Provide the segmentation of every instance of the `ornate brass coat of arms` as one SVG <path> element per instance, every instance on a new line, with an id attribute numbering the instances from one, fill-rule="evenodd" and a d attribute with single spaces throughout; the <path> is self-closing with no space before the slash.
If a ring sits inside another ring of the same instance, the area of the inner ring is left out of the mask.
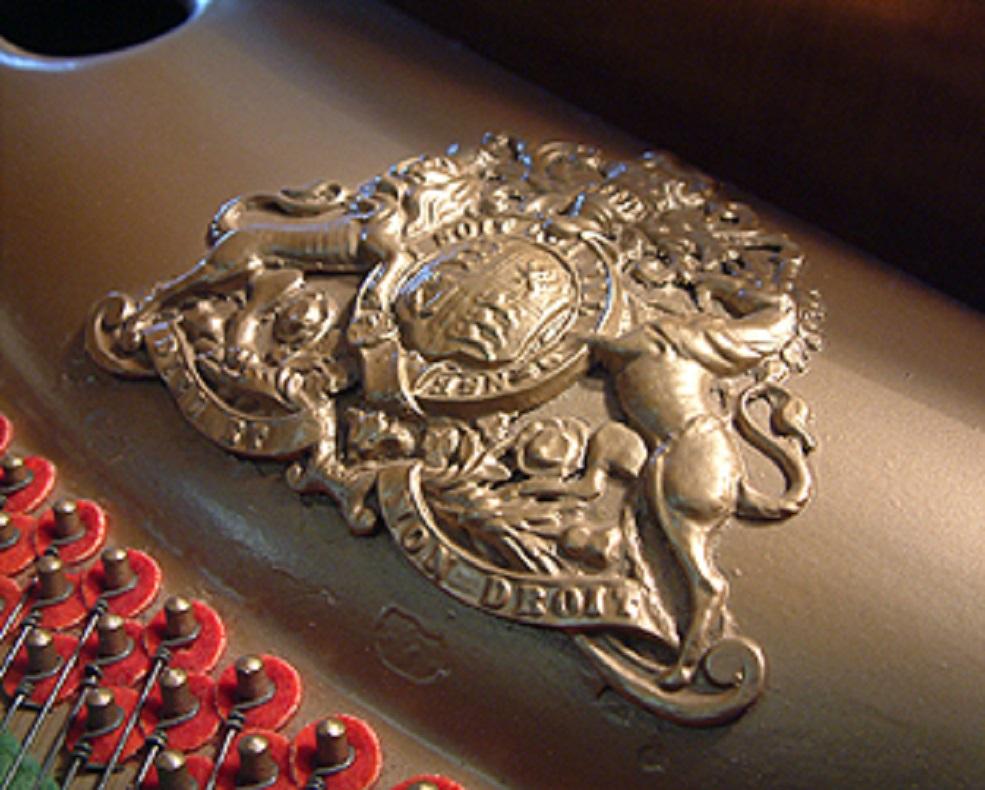
<path id="1" fill-rule="evenodd" d="M 489 134 L 476 149 L 404 161 L 353 191 L 333 183 L 236 198 L 220 208 L 209 229 L 209 248 L 197 266 L 139 299 L 112 293 L 93 309 L 86 344 L 98 364 L 119 375 L 163 378 L 187 420 L 216 443 L 243 456 L 289 460 L 288 483 L 298 491 L 327 493 L 338 502 L 353 533 L 367 535 L 384 526 L 415 568 L 458 600 L 513 621 L 568 630 L 613 688 L 661 716 L 692 725 L 724 722 L 746 710 L 763 689 L 765 665 L 761 648 L 738 632 L 727 610 L 728 583 L 716 564 L 713 543 L 733 516 L 768 524 L 798 513 L 811 496 L 809 409 L 782 384 L 818 346 L 818 298 L 794 288 L 802 257 L 787 238 L 761 228 L 749 208 L 721 199 L 711 181 L 663 155 L 646 155 L 636 162 L 610 162 L 592 148 L 560 142 L 529 149 L 517 139 Z M 751 485 L 745 464 L 753 455 L 768 460 L 786 479 L 783 492 L 768 494 Z"/>

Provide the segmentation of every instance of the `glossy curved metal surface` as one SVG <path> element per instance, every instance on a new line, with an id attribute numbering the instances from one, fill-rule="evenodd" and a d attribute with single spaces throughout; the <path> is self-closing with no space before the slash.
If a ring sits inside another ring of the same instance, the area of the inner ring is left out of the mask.
<path id="1" fill-rule="evenodd" d="M 231 195 L 326 177 L 356 184 L 388 163 L 499 127 L 532 139 L 576 139 L 599 143 L 615 156 L 635 156 L 645 147 L 471 56 L 392 11 L 380 6 L 217 1 L 183 27 L 149 45 L 76 63 L 64 72 L 0 69 L 0 406 L 17 418 L 25 439 L 63 465 L 69 480 L 102 493 L 136 544 L 168 555 L 166 566 L 227 608 L 233 630 L 279 640 L 315 682 L 310 704 L 345 701 L 383 722 L 397 781 L 408 766 L 445 768 L 472 787 L 977 786 L 985 781 L 980 745 L 985 705 L 975 679 L 982 665 L 983 505 L 978 492 L 985 454 L 985 364 L 975 350 L 983 319 L 819 232 L 762 207 L 759 211 L 798 240 L 812 262 L 803 279 L 825 296 L 827 349 L 798 387 L 816 411 L 818 499 L 791 527 L 770 534 L 732 529 L 722 547 L 721 562 L 737 583 L 731 606 L 743 629 L 758 636 L 772 660 L 767 694 L 746 716 L 725 728 L 691 731 L 641 712 L 603 686 L 563 636 L 494 620 L 449 599 L 420 578 L 389 541 L 353 541 L 331 503 L 296 498 L 271 465 L 235 459 L 203 441 L 182 419 L 157 384 L 122 383 L 97 370 L 81 350 L 87 306 L 113 287 L 133 292 L 182 271 L 202 250 L 202 220 Z"/>

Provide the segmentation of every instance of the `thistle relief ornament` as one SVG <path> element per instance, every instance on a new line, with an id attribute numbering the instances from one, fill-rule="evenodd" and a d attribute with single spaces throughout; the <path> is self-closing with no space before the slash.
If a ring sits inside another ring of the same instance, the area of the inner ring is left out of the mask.
<path id="1" fill-rule="evenodd" d="M 284 459 L 292 488 L 331 495 L 356 535 L 388 530 L 400 552 L 425 576 L 458 600 L 505 619 L 568 631 L 613 688 L 662 717 L 694 725 L 722 723 L 741 714 L 763 690 L 765 665 L 761 647 L 740 633 L 727 610 L 729 584 L 716 563 L 714 543 L 729 520 L 773 524 L 799 513 L 811 496 L 809 409 L 785 384 L 819 346 L 820 300 L 795 286 L 803 257 L 787 238 L 760 226 L 750 209 L 722 198 L 713 182 L 660 153 L 619 163 L 586 146 L 554 142 L 531 148 L 513 137 L 488 134 L 476 148 L 403 161 L 354 190 L 332 183 L 237 198 L 221 207 L 209 227 L 209 248 L 194 268 L 139 298 L 112 293 L 93 308 L 86 345 L 99 365 L 122 376 L 163 378 L 184 416 L 209 439 L 242 456 Z M 782 493 L 768 494 L 751 485 L 745 463 L 755 455 L 774 465 L 786 481 Z"/>

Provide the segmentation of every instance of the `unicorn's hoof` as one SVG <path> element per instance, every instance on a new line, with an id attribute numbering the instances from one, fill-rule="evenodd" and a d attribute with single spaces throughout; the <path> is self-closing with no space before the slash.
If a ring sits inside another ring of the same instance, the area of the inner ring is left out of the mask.
<path id="1" fill-rule="evenodd" d="M 692 683 L 696 667 L 679 663 L 669 669 L 658 681 L 661 688 L 670 691 L 674 691 L 686 687 Z"/>

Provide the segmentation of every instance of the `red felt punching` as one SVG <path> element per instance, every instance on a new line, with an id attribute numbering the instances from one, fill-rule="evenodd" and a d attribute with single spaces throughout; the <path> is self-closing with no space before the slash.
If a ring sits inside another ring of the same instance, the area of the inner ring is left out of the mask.
<path id="1" fill-rule="evenodd" d="M 9 545 L 0 549 L 0 575 L 9 576 L 16 575 L 28 567 L 35 558 L 35 552 L 33 546 L 33 540 L 36 528 L 36 521 L 28 515 L 17 513 L 12 513 L 8 515 L 10 522 L 10 526 L 15 530 L 16 540 Z"/>
<path id="2" fill-rule="evenodd" d="M 56 470 L 54 464 L 41 456 L 30 456 L 24 459 L 24 465 L 32 472 L 33 478 L 28 485 L 8 496 L 2 510 L 9 513 L 30 513 L 37 509 L 49 495 L 54 487 L 56 476 Z M 0 475 L 0 485 L 4 481 Z"/>
<path id="3" fill-rule="evenodd" d="M 407 790 L 412 787 L 417 783 L 427 782 L 434 785 L 440 790 L 466 790 L 463 786 L 456 782 L 443 776 L 430 774 L 422 774 L 410 778 L 393 787 L 391 790 Z"/>
<path id="4" fill-rule="evenodd" d="M 119 726 L 112 731 L 89 740 L 92 746 L 91 756 L 88 761 L 89 765 L 103 765 L 108 761 L 123 731 L 124 724 L 138 702 L 138 693 L 134 690 L 122 687 L 107 687 L 113 694 L 115 702 L 123 711 Z M 84 706 L 70 729 L 66 745 L 70 751 L 85 732 L 88 711 Z M 134 728 L 129 737 L 119 757 L 121 764 L 135 754 L 142 744 L 143 738 L 138 728 Z"/>
<path id="5" fill-rule="evenodd" d="M 371 727 L 362 720 L 349 715 L 336 716 L 346 727 L 347 738 L 354 755 L 351 765 L 339 771 L 323 776 L 326 790 L 362 790 L 371 786 L 377 781 L 381 770 L 382 756 L 379 739 Z M 317 741 L 316 732 L 318 721 L 308 725 L 298 733 L 292 745 L 291 764 L 292 777 L 298 785 L 306 784 L 316 770 Z"/>
<path id="6" fill-rule="evenodd" d="M 266 673 L 274 688 L 274 693 L 267 701 L 243 710 L 246 726 L 265 729 L 277 730 L 284 726 L 296 711 L 301 701 L 301 679 L 297 671 L 285 661 L 274 656 L 264 655 L 261 658 Z M 236 705 L 237 701 L 236 691 L 237 687 L 236 669 L 235 664 L 226 668 L 220 677 L 217 687 L 217 706 L 222 716 L 227 717 Z"/>
<path id="7" fill-rule="evenodd" d="M 167 748 L 182 752 L 194 751 L 205 745 L 219 730 L 220 720 L 214 704 L 214 683 L 207 675 L 189 675 L 187 679 L 188 688 L 198 701 L 199 707 L 194 716 L 176 725 L 161 727 L 167 734 Z M 158 685 L 151 693 L 141 715 L 141 724 L 147 734 L 151 733 L 161 722 L 162 693 Z"/>
<path id="8" fill-rule="evenodd" d="M 182 669 L 189 673 L 204 673 L 212 670 L 225 650 L 227 642 L 226 628 L 217 612 L 202 601 L 193 601 L 192 606 L 199 629 L 194 639 L 183 645 L 171 648 L 172 657 L 169 667 Z M 163 608 L 147 626 L 144 633 L 145 646 L 148 654 L 153 656 L 165 639 L 166 614 Z"/>
<path id="9" fill-rule="evenodd" d="M 71 589 L 70 595 L 57 603 L 46 605 L 40 608 L 41 616 L 40 627 L 51 630 L 65 630 L 81 623 L 87 615 L 87 609 L 80 593 L 81 577 L 75 574 L 65 574 Z M 36 605 L 38 594 L 38 583 L 33 583 L 30 589 L 27 608 L 29 609 Z"/>
<path id="10" fill-rule="evenodd" d="M 204 788 L 212 771 L 213 763 L 211 759 L 198 755 L 185 756 L 185 763 L 188 773 L 196 782 L 199 788 Z M 156 766 L 152 766 L 141 786 L 142 790 L 157 790 L 159 784 Z"/>
<path id="11" fill-rule="evenodd" d="M 122 617 L 133 617 L 147 608 L 153 601 L 160 590 L 162 579 L 162 572 L 156 561 L 146 553 L 130 548 L 127 552 L 127 557 L 135 577 L 134 585 L 120 594 L 107 596 L 108 610 Z M 89 606 L 94 606 L 99 597 L 106 592 L 104 568 L 101 561 L 85 575 L 82 588 L 83 598 Z"/>
<path id="12" fill-rule="evenodd" d="M 23 593 L 16 581 L 10 578 L 0 576 L 0 624 L 5 623 L 12 609 L 17 605 L 20 598 Z"/>
<path id="13" fill-rule="evenodd" d="M 268 740 L 271 756 L 278 767 L 279 773 L 276 781 L 268 786 L 264 790 L 290 790 L 295 787 L 290 777 L 289 766 L 290 744 L 285 737 L 273 731 L 262 729 L 250 729 L 243 732 L 234 739 L 227 758 L 220 770 L 216 786 L 222 790 L 233 790 L 240 765 L 239 750 L 239 744 L 242 739 L 251 735 L 260 735 Z"/>
<path id="14" fill-rule="evenodd" d="M 74 651 L 78 640 L 72 636 L 61 634 L 53 634 L 53 645 L 63 663 L 50 675 L 36 683 L 29 698 L 30 702 L 41 705 L 52 690 L 61 671 L 61 667 Z M 25 646 L 18 654 L 3 680 L 3 688 L 8 697 L 13 696 L 18 685 L 27 672 L 28 662 L 27 646 Z M 56 699 L 57 703 L 63 701 L 76 692 L 82 679 L 82 671 L 78 662 L 69 674 Z"/>
<path id="15" fill-rule="evenodd" d="M 4 415 L 0 413 L 0 456 L 6 453 L 12 440 L 14 431 L 12 422 Z"/>
<path id="16" fill-rule="evenodd" d="M 143 628 L 138 622 L 129 621 L 123 626 L 133 648 L 125 656 L 112 660 L 101 659 L 98 654 L 99 642 L 99 634 L 93 634 L 84 646 L 81 658 L 82 665 L 96 664 L 102 670 L 101 681 L 104 685 L 129 687 L 134 685 L 148 672 L 150 660 L 143 646 Z"/>
<path id="17" fill-rule="evenodd" d="M 52 509 L 46 510 L 39 519 L 35 536 L 35 544 L 38 555 L 42 554 L 54 544 L 58 549 L 60 559 L 67 565 L 77 564 L 89 559 L 97 553 L 105 543 L 107 532 L 107 518 L 104 510 L 97 503 L 87 500 L 77 500 L 76 511 L 84 529 L 77 535 L 67 540 L 58 538 L 55 529 L 55 515 Z"/>

